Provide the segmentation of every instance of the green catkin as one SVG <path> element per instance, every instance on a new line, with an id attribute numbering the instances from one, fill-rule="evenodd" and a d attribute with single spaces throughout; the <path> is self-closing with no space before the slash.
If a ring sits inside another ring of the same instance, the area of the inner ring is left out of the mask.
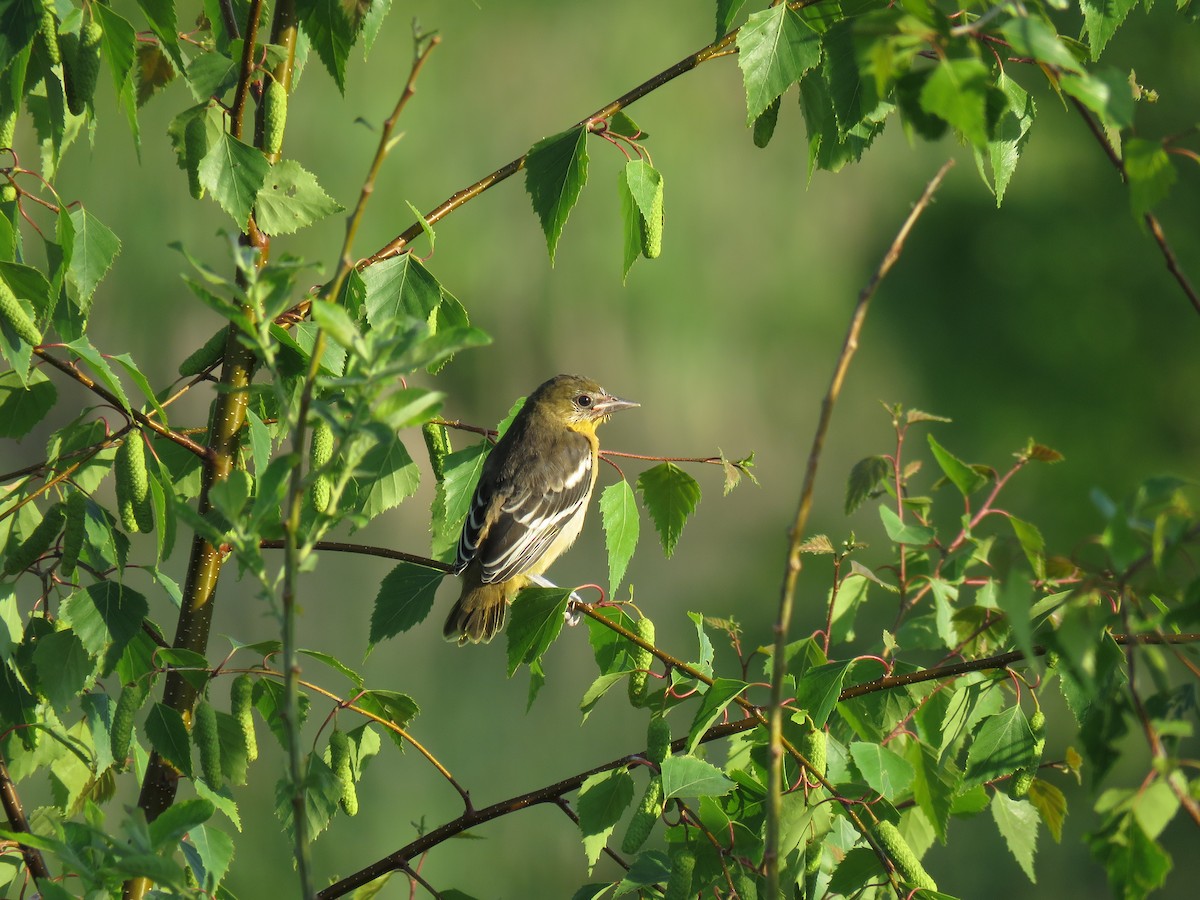
<path id="1" fill-rule="evenodd" d="M 1030 718 L 1029 723 L 1030 729 L 1034 737 L 1033 752 L 1036 760 L 1040 762 L 1045 746 L 1045 715 L 1039 706 Z M 1013 798 L 1021 798 L 1028 794 L 1037 772 L 1037 765 L 1023 768 L 1015 772 L 1011 790 Z"/>
<path id="2" fill-rule="evenodd" d="M 201 698 L 194 709 L 192 734 L 193 740 L 199 751 L 202 772 L 205 782 L 216 791 L 220 789 L 222 782 L 220 744 L 216 710 L 206 699 Z"/>
<path id="3" fill-rule="evenodd" d="M 116 705 L 113 715 L 110 733 L 110 747 L 117 769 L 124 769 L 128 757 L 132 734 L 134 716 L 146 698 L 148 691 L 139 681 L 124 686 Z"/>
<path id="4" fill-rule="evenodd" d="M 650 779 L 645 792 L 627 827 L 621 847 L 622 851 L 627 854 L 634 854 L 642 847 L 652 830 L 654 824 L 662 814 L 663 805 L 662 800 L 663 792 L 661 778 L 655 774 Z"/>
<path id="5" fill-rule="evenodd" d="M 193 377 L 203 372 L 222 358 L 225 346 L 227 334 L 227 329 L 221 328 L 208 339 L 205 344 L 193 352 L 179 364 L 178 371 L 182 377 Z"/>
<path id="6" fill-rule="evenodd" d="M 663 717 L 655 716 L 650 721 L 647 732 L 647 758 L 656 765 L 660 766 L 668 755 L 671 737 L 670 727 Z"/>
<path id="7" fill-rule="evenodd" d="M 118 449 L 114 465 L 119 509 L 121 519 L 126 531 L 147 533 L 153 530 L 153 518 L 149 495 L 149 478 L 144 456 L 144 446 L 140 431 L 132 428 Z"/>
<path id="8" fill-rule="evenodd" d="M 649 670 L 653 660 L 653 656 L 649 651 L 635 644 L 632 656 L 631 665 L 633 669 L 628 682 L 628 696 L 631 703 L 635 706 L 639 706 L 644 702 Z M 652 621 L 646 617 L 642 617 L 634 623 L 634 633 L 647 643 L 654 644 L 654 626 Z"/>
<path id="9" fill-rule="evenodd" d="M 87 496 L 81 491 L 74 491 L 67 497 L 64 530 L 60 563 L 60 572 L 68 577 L 74 573 L 82 547 L 85 532 Z"/>
<path id="10" fill-rule="evenodd" d="M 0 148 L 9 148 L 13 145 L 15 134 L 15 129 L 18 117 L 18 109 L 14 106 L 10 107 L 6 101 L 0 100 Z"/>
<path id="11" fill-rule="evenodd" d="M 44 0 L 42 16 L 39 25 L 38 35 L 50 65 L 58 65 L 61 61 L 56 17 L 52 0 Z"/>
<path id="12" fill-rule="evenodd" d="M 271 156 L 281 153 L 282 143 L 286 123 L 288 98 L 286 88 L 278 81 L 269 77 L 263 93 L 264 152 Z"/>
<path id="13" fill-rule="evenodd" d="M 64 65 L 65 86 L 68 108 L 73 115 L 83 115 L 93 96 L 100 68 L 102 28 L 94 18 L 88 18 L 81 28 L 77 45 L 69 47 L 73 52 L 69 58 L 67 46 L 61 45 Z M 70 68 L 70 75 L 65 71 Z"/>
<path id="14" fill-rule="evenodd" d="M 341 804 L 344 811 L 350 816 L 357 815 L 358 803 L 351 762 L 351 747 L 348 735 L 344 731 L 336 730 L 331 733 L 329 742 L 330 754 L 330 766 L 341 787 Z"/>
<path id="15" fill-rule="evenodd" d="M 827 766 L 827 736 L 824 730 L 811 726 L 804 734 L 800 740 L 797 749 L 811 764 L 816 774 L 824 777 Z"/>
<path id="16" fill-rule="evenodd" d="M 684 900 L 692 895 L 692 877 L 696 862 L 696 857 L 689 849 L 683 848 L 674 854 L 669 878 L 663 900 Z"/>
<path id="17" fill-rule="evenodd" d="M 332 481 L 328 473 L 318 472 L 331 461 L 333 453 L 333 433 L 329 424 L 321 419 L 313 426 L 310 446 L 310 470 L 318 473 L 312 485 L 310 494 L 313 507 L 318 513 L 323 513 L 328 509 L 332 495 Z"/>
<path id="18" fill-rule="evenodd" d="M 190 194 L 196 200 L 204 199 L 205 189 L 199 178 L 199 164 L 208 152 L 206 115 L 196 115 L 188 121 L 184 131 L 184 154 Z M 218 347 L 217 356 L 193 373 L 183 373 L 181 364 L 181 374 L 197 374 L 218 358 L 220 349 L 223 349 L 225 332 L 223 328 L 220 333 L 221 341 Z M 207 349 L 212 340 L 203 346 Z"/>
<path id="19" fill-rule="evenodd" d="M 64 521 L 64 510 L 61 503 L 55 503 L 46 512 L 43 518 L 16 549 L 12 551 L 5 561 L 3 571 L 5 576 L 14 575 L 29 567 L 47 551 L 59 533 Z"/>
<path id="20" fill-rule="evenodd" d="M 876 835 L 882 848 L 893 863 L 905 883 L 912 887 L 937 891 L 937 885 L 924 869 L 916 855 L 901 834 L 896 825 L 884 819 L 877 826 Z"/>
<path id="21" fill-rule="evenodd" d="M 253 761 L 257 758 L 258 752 L 252 706 L 253 680 L 249 674 L 243 672 L 233 680 L 230 690 L 231 714 L 237 722 L 241 730 L 248 760 Z"/>
<path id="22" fill-rule="evenodd" d="M 1033 770 L 1028 768 L 1023 768 L 1016 773 L 1012 783 L 1012 796 L 1018 799 L 1027 795 L 1031 787 L 1035 776 Z"/>
<path id="23" fill-rule="evenodd" d="M 437 481 L 441 482 L 444 478 L 444 465 L 445 457 L 452 451 L 446 426 L 427 421 L 422 427 L 422 432 L 426 445 L 432 470 Z"/>
<path id="24" fill-rule="evenodd" d="M 22 340 L 34 346 L 41 344 L 42 336 L 36 325 L 26 312 L 9 286 L 5 281 L 0 280 L 0 316 Z"/>

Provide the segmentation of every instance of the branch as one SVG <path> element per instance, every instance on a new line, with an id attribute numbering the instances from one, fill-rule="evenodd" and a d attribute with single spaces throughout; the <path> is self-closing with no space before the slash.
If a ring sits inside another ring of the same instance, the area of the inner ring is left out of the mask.
<path id="1" fill-rule="evenodd" d="M 576 123 L 574 127 L 587 127 L 593 123 L 607 118 L 681 75 L 718 56 L 735 41 L 738 30 L 734 31 L 691 54 Z M 458 208 L 523 169 L 527 155 L 521 155 L 469 186 L 456 192 L 425 216 L 426 223 L 433 225 Z M 423 225 L 418 221 L 379 250 L 357 263 L 356 268 L 360 270 L 400 254 L 410 242 L 423 233 Z"/>
<path id="2" fill-rule="evenodd" d="M 790 533 L 790 545 L 780 595 L 778 617 L 774 628 L 775 636 L 769 710 L 770 738 L 768 757 L 769 771 L 764 859 L 767 875 L 767 896 L 774 897 L 779 895 L 779 861 L 778 857 L 781 823 L 783 783 L 783 684 L 786 673 L 786 648 L 796 582 L 801 566 L 801 547 L 810 512 L 818 463 L 835 405 L 858 342 L 869 304 L 879 285 L 900 256 L 907 237 L 955 161 L 951 158 L 939 169 L 906 219 L 874 274 L 859 296 L 829 388 L 823 401 L 819 420 L 808 459 L 796 517 Z"/>
<path id="3" fill-rule="evenodd" d="M 8 772 L 5 759 L 0 754 L 0 803 L 3 807 L 11 831 L 24 834 L 32 833 L 14 784 Z M 38 849 L 21 844 L 20 851 L 27 868 L 37 881 L 48 880 L 50 875 L 43 856 Z"/>
<path id="4" fill-rule="evenodd" d="M 240 71 L 230 115 L 230 123 L 229 134 L 240 140 L 242 135 L 245 110 L 255 67 L 254 56 L 256 41 L 263 4 L 262 0 L 251 0 L 247 15 L 246 39 L 243 43 L 243 50 L 240 62 Z"/>
<path id="5" fill-rule="evenodd" d="M 315 541 L 310 548 L 317 550 L 325 550 L 373 556 L 407 562 L 448 573 L 454 572 L 454 567 L 441 561 L 384 547 L 334 541 Z M 281 539 L 263 539 L 258 545 L 263 549 L 285 549 L 285 542 Z"/>
<path id="6" fill-rule="evenodd" d="M 1182 269 L 1166 237 L 1160 222 L 1152 212 L 1146 212 L 1143 218 L 1160 250 L 1169 273 L 1173 276 L 1196 311 L 1200 314 L 1200 297 Z M 1104 134 L 1085 106 L 1076 97 L 1068 96 L 1070 100 L 1111 163 L 1117 171 L 1124 182 L 1128 183 L 1128 175 L 1123 161 Z"/>

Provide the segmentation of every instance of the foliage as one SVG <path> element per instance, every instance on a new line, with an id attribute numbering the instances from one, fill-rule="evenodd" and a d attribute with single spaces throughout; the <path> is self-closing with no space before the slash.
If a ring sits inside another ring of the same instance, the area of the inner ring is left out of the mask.
<path id="1" fill-rule="evenodd" d="M 1031 440 L 1005 471 L 960 460 L 940 417 L 892 406 L 894 449 L 867 457 L 852 470 L 845 508 L 879 503 L 875 545 L 795 533 L 791 549 L 828 573 L 824 631 L 761 649 L 730 619 L 693 611 L 695 650 L 678 656 L 655 643 L 653 623 L 631 601 L 589 604 L 567 588 L 531 587 L 514 601 L 507 632 L 507 675 L 529 668 L 531 704 L 548 676 L 544 655 L 570 620 L 584 618 L 598 673 L 580 703 L 584 718 L 619 684 L 646 722 L 622 757 L 483 810 L 411 732 L 419 697 L 376 685 L 326 650 L 296 647 L 297 601 L 321 551 L 360 550 L 330 538 L 358 530 L 416 495 L 424 467 L 412 455 L 422 433 L 434 482 L 430 557 L 383 547 L 366 551 L 402 559 L 382 581 L 365 631 L 367 648 L 395 639 L 429 616 L 490 443 L 490 430 L 441 420 L 443 393 L 423 386 L 457 355 L 489 342 L 459 300 L 409 248 L 454 209 L 520 169 L 552 261 L 604 140 L 618 149 L 622 273 L 663 251 L 665 181 L 625 106 L 696 66 L 736 52 L 754 143 L 767 146 L 789 93 L 798 97 L 807 129 L 808 168 L 836 171 L 861 158 L 893 117 L 914 141 L 956 134 L 1000 205 L 1037 120 L 1036 93 L 1074 106 L 1128 179 L 1132 213 L 1154 226 L 1153 210 L 1173 189 L 1194 132 L 1157 138 L 1133 129 L 1144 89 L 1098 60 L 1133 6 L 1082 3 L 1083 42 L 1060 4 L 981 8 L 860 0 L 766 5 L 717 2 L 715 41 L 446 202 L 357 265 L 351 252 L 363 204 L 348 213 L 345 246 L 329 250 L 334 275 L 313 291 L 301 288 L 309 268 L 280 239 L 345 211 L 297 160 L 281 156 L 305 96 L 293 97 L 304 64 L 318 61 L 345 94 L 350 50 L 373 45 L 391 4 L 237 0 L 195 10 L 161 2 L 122 6 L 5 0 L 0 5 L 0 146 L 32 128 L 40 169 L 4 152 L 0 222 L 0 436 L 18 440 L 42 426 L 52 430 L 41 463 L 6 474 L 0 508 L 0 755 L 6 818 L 0 883 L 12 894 L 34 879 L 41 896 L 233 896 L 224 882 L 237 860 L 240 791 L 250 780 L 275 782 L 275 808 L 291 840 L 304 896 L 372 895 L 371 881 L 397 869 L 422 882 L 411 863 L 452 835 L 539 802 L 555 802 L 579 824 L 589 882 L 575 896 L 761 896 L 779 882 L 794 896 L 940 896 L 921 858 L 933 842 L 949 843 L 951 822 L 989 809 L 1005 845 L 1033 882 L 1040 823 L 1058 840 L 1068 808 L 1059 781 L 1087 777 L 1100 821 L 1087 840 L 1120 895 L 1139 898 L 1164 884 L 1172 863 L 1159 838 L 1177 815 L 1199 822 L 1200 783 L 1184 763 L 1195 720 L 1194 630 L 1200 601 L 1187 561 L 1200 533 L 1184 481 L 1156 477 L 1122 503 L 1102 498 L 1106 529 L 1069 556 L 1051 552 L 1034 520 L 998 504 L 1025 467 L 1062 458 Z M 152 101 L 177 109 L 167 136 L 183 174 L 163 192 L 216 205 L 233 220 L 228 259 L 213 263 L 177 247 L 187 289 L 228 324 L 180 364 L 180 380 L 156 387 L 131 355 L 101 351 L 89 329 L 115 258 L 131 249 L 82 202 L 55 191 L 63 166 L 86 165 L 79 138 L 112 125 L 112 111 L 95 93 L 98 71 L 108 71 L 118 110 L 140 149 L 139 108 Z M 396 750 L 415 749 L 465 800 L 462 815 L 318 892 L 308 854 L 313 839 L 375 799 L 356 792 L 368 763 L 393 764 Z M 684 466 L 720 465 L 728 492 L 754 464 L 719 454 L 702 458 L 655 457 L 635 478 L 605 485 L 599 502 L 614 598 L 641 539 L 639 499 L 669 559 L 701 500 L 701 483 Z M 233 562 L 278 623 L 279 639 L 218 648 L 208 634 L 224 568 Z M 412 70 L 364 183 L 370 189 L 436 37 L 414 29 Z M 1152 760 L 1140 781 L 1114 776 L 1122 738 L 1142 732 Z M 787 699 L 780 746 L 772 746 L 760 665 Z M 175 403 L 194 391 L 212 396 L 208 424 L 178 421 Z M 856 633 L 860 612 L 894 608 L 894 624 L 876 636 Z M 262 724 L 285 751 L 279 771 L 256 761 Z M 1057 688 L 1070 712 L 1047 736 L 1041 698 Z M 928 429 L 929 466 L 901 452 L 911 429 Z M 27 815 L 18 792 L 46 782 L 53 801 Z M 353 685 L 341 696 L 300 668 L 303 663 Z M 95 405 L 75 408 L 58 385 L 81 385 Z M 781 748 L 784 791 L 772 789 L 771 764 Z M 484 436 L 454 451 L 448 430 Z M 715 641 L 732 646 L 732 662 L 718 665 Z M 113 798 L 137 785 L 137 808 Z M 719 740 L 726 750 L 720 766 L 705 751 Z M 619 868 L 593 875 L 607 852 Z M 159 621 L 178 614 L 173 635 Z"/>

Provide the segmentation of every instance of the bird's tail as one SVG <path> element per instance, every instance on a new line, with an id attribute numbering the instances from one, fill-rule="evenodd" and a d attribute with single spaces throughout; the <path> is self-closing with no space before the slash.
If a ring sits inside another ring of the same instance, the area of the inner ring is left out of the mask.
<path id="1" fill-rule="evenodd" d="M 502 583 L 465 585 L 462 594 L 448 615 L 443 631 L 445 639 L 459 644 L 488 642 L 501 630 L 505 620 L 508 606 L 519 589 L 524 586 L 524 578 L 518 578 Z"/>

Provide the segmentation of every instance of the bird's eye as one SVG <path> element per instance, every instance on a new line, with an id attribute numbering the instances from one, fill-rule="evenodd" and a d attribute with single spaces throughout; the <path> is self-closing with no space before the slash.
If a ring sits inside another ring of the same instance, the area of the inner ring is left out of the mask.
<path id="1" fill-rule="evenodd" d="M 583 408 L 590 408 L 593 404 L 593 399 L 591 395 L 587 394 L 581 394 L 576 399 L 577 405 Z"/>

